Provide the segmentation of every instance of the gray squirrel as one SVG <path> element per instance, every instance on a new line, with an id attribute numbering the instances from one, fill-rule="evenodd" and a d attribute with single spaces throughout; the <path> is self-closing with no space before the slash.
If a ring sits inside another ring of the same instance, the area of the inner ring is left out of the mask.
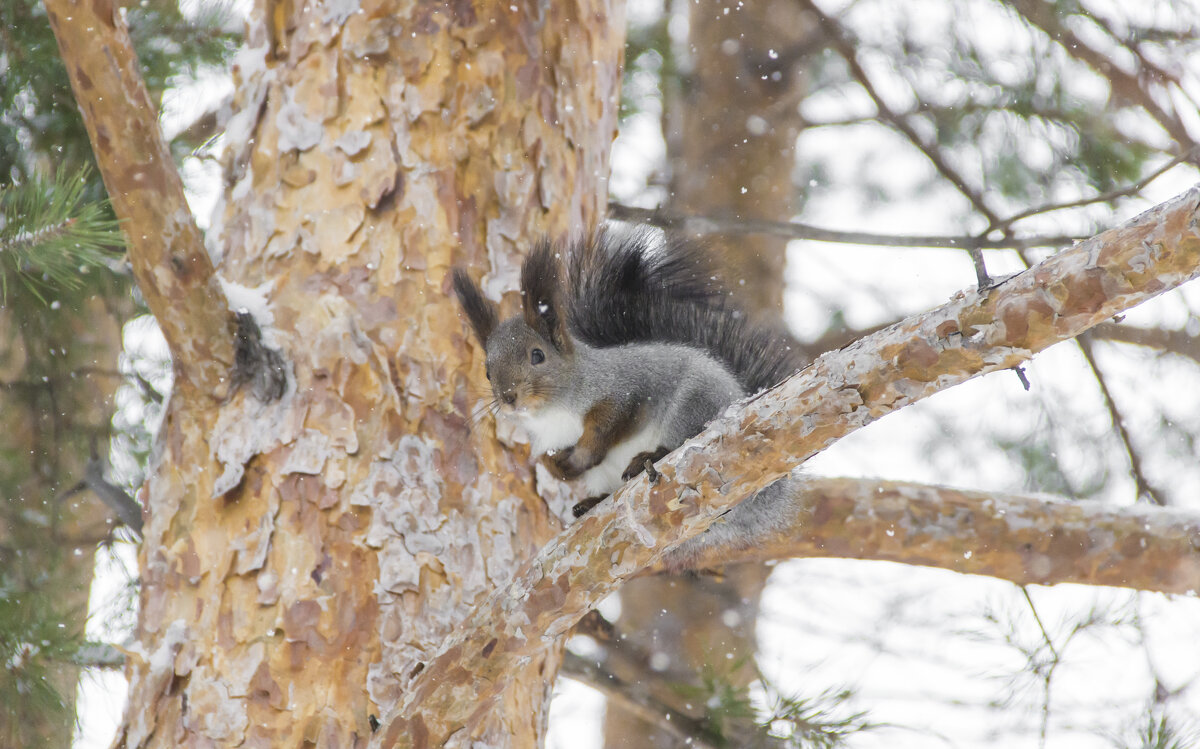
<path id="1" fill-rule="evenodd" d="M 670 237 L 658 244 L 649 232 L 600 230 L 564 248 L 541 241 L 525 259 L 521 273 L 522 314 L 500 321 L 498 310 L 463 269 L 454 268 L 451 283 L 474 332 L 486 352 L 486 373 L 498 408 L 522 424 L 530 436 L 531 450 L 555 476 L 581 484 L 589 496 L 573 508 L 577 517 L 691 437 L 736 400 L 777 384 L 806 363 L 796 343 L 784 332 L 751 324 L 716 281 L 710 255 L 697 244 Z M 711 547 L 746 548 L 781 524 L 796 494 L 784 478 L 726 513 L 704 533 L 668 553 L 664 561 L 670 570 L 686 569 L 698 553 Z"/>

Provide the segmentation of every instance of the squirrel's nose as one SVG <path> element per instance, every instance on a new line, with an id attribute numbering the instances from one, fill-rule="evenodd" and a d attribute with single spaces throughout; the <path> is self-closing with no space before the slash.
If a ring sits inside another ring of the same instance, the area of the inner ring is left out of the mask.
<path id="1" fill-rule="evenodd" d="M 514 404 L 516 400 L 516 392 L 506 392 L 501 395 L 501 399 L 503 400 L 505 404 L 510 406 Z"/>

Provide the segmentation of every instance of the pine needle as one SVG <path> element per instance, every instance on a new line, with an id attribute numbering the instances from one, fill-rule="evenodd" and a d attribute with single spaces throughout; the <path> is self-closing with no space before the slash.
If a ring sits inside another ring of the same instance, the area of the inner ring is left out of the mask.
<path id="1" fill-rule="evenodd" d="M 59 174 L 52 182 L 36 179 L 23 183 L 0 186 L 0 292 L 6 302 L 9 277 L 17 278 L 36 296 L 44 302 L 43 292 L 55 288 L 78 289 L 89 269 L 104 266 L 109 253 L 124 247 L 117 221 L 108 217 L 107 201 L 87 201 L 85 195 L 90 171 L 85 168 L 69 174 Z"/>

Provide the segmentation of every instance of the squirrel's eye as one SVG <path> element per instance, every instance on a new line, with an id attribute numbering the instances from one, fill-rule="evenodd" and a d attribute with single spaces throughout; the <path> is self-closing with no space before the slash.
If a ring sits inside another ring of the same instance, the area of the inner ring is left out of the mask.
<path id="1" fill-rule="evenodd" d="M 542 363 L 545 359 L 544 352 L 538 348 L 533 348 L 530 357 L 531 364 L 536 365 Z"/>
<path id="2" fill-rule="evenodd" d="M 485 369 L 485 375 L 488 381 L 492 380 L 491 379 L 490 374 L 490 369 Z"/>

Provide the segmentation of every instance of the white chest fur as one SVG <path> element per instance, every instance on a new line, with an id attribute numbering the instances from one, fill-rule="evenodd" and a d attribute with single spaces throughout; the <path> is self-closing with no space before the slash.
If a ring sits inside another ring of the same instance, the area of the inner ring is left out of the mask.
<path id="1" fill-rule="evenodd" d="M 532 454 L 536 456 L 544 454 L 550 450 L 560 450 L 576 444 L 582 435 L 584 430 L 581 414 L 562 407 L 548 407 L 534 414 L 518 414 L 519 421 L 529 434 Z"/>

